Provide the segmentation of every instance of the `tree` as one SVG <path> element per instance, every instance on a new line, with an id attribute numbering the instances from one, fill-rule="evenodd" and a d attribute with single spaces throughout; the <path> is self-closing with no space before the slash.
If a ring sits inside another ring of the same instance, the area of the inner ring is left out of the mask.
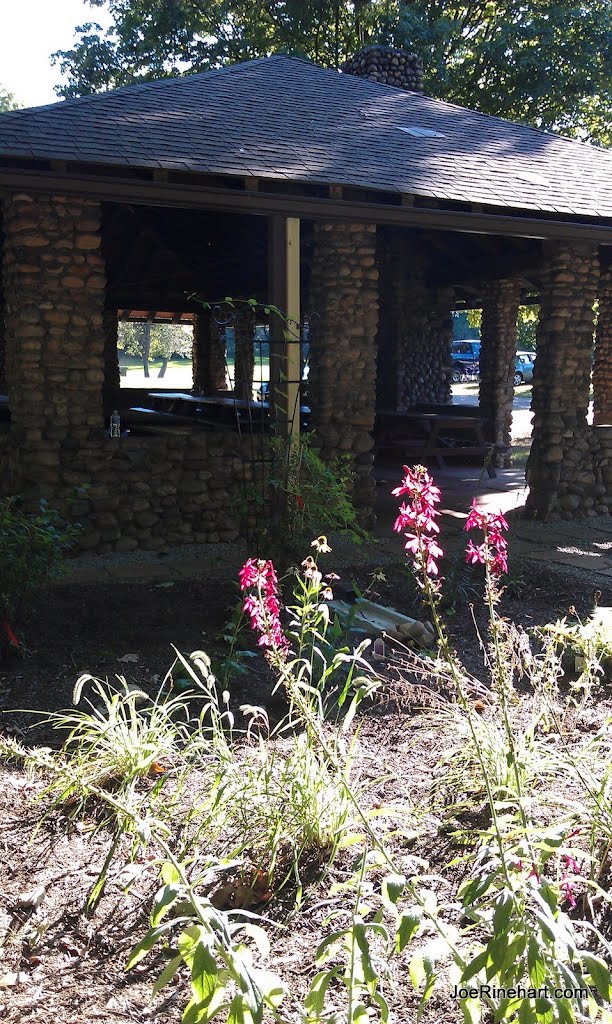
<path id="1" fill-rule="evenodd" d="M 305 56 L 324 66 L 337 67 L 375 32 L 380 22 L 398 4 L 389 0 L 285 0 L 210 0 L 206 3 L 195 3 L 191 0 L 86 0 L 94 8 L 108 7 L 113 19 L 112 27 L 104 34 L 98 24 L 90 23 L 77 28 L 79 38 L 72 50 L 58 52 L 51 57 L 68 79 L 68 85 L 56 88 L 58 95 L 69 98 L 141 81 L 206 70 L 241 61 L 281 52 Z"/>
<path id="2" fill-rule="evenodd" d="M 606 145 L 612 143 L 612 5 L 609 0 L 407 0 L 401 4 L 398 25 L 392 32 L 396 44 L 412 46 L 425 60 L 428 94 L 488 113 L 546 129 L 590 139 Z"/>
<path id="3" fill-rule="evenodd" d="M 164 362 L 163 370 L 168 360 L 174 356 L 187 357 L 192 355 L 193 335 L 192 330 L 181 325 L 126 322 L 120 322 L 118 330 L 118 348 L 126 354 L 139 356 L 142 360 L 145 378 L 149 376 L 149 360 L 161 358 Z"/>
<path id="4" fill-rule="evenodd" d="M 82 26 L 74 48 L 53 55 L 69 82 L 56 91 L 69 98 L 144 80 L 204 70 L 280 52 L 307 57 L 324 66 L 336 68 L 365 43 L 385 41 L 421 54 L 425 62 L 427 94 L 503 117 L 609 144 L 612 140 L 612 5 L 609 0 L 352 0 L 210 0 L 206 3 L 189 0 L 86 0 L 94 8 L 108 6 L 114 22 L 105 34 L 96 23 Z"/>
<path id="5" fill-rule="evenodd" d="M 9 92 L 0 85 L 0 112 L 4 112 L 18 109 L 19 105 L 16 100 L 13 94 Z"/>

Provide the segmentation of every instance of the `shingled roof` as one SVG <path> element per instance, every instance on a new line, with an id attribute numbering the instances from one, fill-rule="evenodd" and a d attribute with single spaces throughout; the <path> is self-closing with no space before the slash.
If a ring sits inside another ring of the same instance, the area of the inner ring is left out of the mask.
<path id="1" fill-rule="evenodd" d="M 514 209 L 541 211 L 584 218 L 612 218 L 612 152 L 436 100 L 322 68 L 301 59 L 275 55 L 205 73 L 140 84 L 105 93 L 0 115 L 0 157 L 54 159 L 75 162 L 150 168 L 350 186 Z"/>

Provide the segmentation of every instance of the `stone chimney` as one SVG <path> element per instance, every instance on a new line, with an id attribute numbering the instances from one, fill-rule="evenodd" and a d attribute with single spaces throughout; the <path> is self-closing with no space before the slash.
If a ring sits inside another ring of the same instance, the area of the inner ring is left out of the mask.
<path id="1" fill-rule="evenodd" d="M 405 51 L 382 45 L 372 45 L 362 49 L 340 67 L 344 73 L 410 91 L 423 93 L 423 63 L 420 57 Z"/>

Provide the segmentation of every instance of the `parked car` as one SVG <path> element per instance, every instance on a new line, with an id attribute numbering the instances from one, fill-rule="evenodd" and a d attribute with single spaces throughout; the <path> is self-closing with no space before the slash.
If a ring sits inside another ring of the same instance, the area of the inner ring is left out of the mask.
<path id="1" fill-rule="evenodd" d="M 452 382 L 457 383 L 464 379 L 477 377 L 478 373 L 481 344 L 479 340 L 464 340 L 462 341 L 454 341 L 451 348 L 452 368 Z"/>
<path id="2" fill-rule="evenodd" d="M 473 379 L 478 376 L 481 344 L 480 340 L 464 340 L 462 341 L 454 341 L 451 348 L 452 366 L 452 381 L 456 383 L 465 380 Z M 517 352 L 515 364 L 514 385 L 518 386 L 524 383 L 530 383 L 533 378 L 533 362 L 534 354 L 530 352 Z"/>
<path id="3" fill-rule="evenodd" d="M 530 383 L 533 378 L 534 362 L 533 364 L 534 353 L 528 352 L 517 352 L 516 357 L 514 381 L 514 385 L 518 386 L 523 383 Z"/>

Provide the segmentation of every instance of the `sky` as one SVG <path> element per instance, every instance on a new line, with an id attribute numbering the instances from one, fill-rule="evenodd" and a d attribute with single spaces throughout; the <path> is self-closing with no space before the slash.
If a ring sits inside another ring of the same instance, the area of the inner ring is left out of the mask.
<path id="1" fill-rule="evenodd" d="M 0 0 L 0 86 L 13 94 L 20 104 L 30 106 L 56 102 L 58 98 L 53 87 L 62 81 L 59 66 L 52 67 L 49 54 L 60 49 L 69 49 L 73 44 L 75 26 L 90 22 L 97 22 L 105 27 L 110 23 L 103 9 L 91 7 L 82 0 Z"/>

